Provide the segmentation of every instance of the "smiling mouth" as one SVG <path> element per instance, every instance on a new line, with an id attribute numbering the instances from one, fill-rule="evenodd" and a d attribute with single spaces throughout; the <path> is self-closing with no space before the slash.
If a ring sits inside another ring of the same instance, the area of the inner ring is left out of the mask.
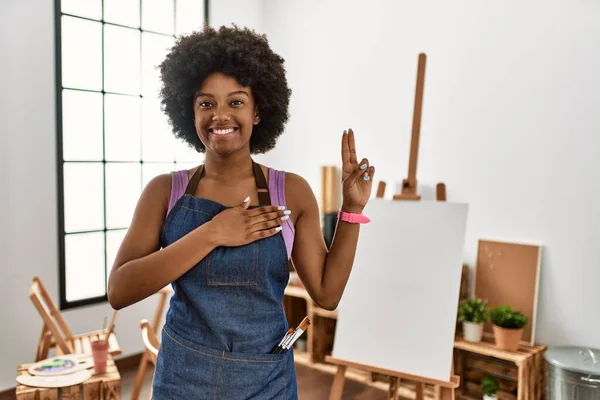
<path id="1" fill-rule="evenodd" d="M 209 132 L 217 136 L 225 136 L 230 135 L 237 131 L 239 129 L 236 127 L 230 127 L 226 128 L 213 128 L 209 129 Z"/>

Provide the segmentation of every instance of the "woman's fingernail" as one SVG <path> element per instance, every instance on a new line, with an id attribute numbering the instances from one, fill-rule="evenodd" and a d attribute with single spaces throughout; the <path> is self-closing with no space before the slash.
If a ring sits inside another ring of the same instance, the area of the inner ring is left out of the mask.
<path id="1" fill-rule="evenodd" d="M 284 210 L 287 208 L 284 206 L 280 206 L 279 205 L 278 210 Z"/>
<path id="2" fill-rule="evenodd" d="M 281 217 L 281 220 L 285 220 L 284 221 L 290 218 L 289 217 L 288 215 L 283 215 L 285 216 Z"/>
<path id="3" fill-rule="evenodd" d="M 275 228 L 275 231 L 279 232 L 280 230 L 281 232 L 282 228 L 283 227 L 279 226 Z"/>
<path id="4" fill-rule="evenodd" d="M 363 178 L 365 181 L 369 181 L 370 177 L 369 175 L 364 175 Z"/>
<path id="5" fill-rule="evenodd" d="M 365 163 L 361 165 L 360 168 L 362 170 L 366 169 L 367 168 L 367 164 Z"/>
<path id="6" fill-rule="evenodd" d="M 291 213 L 291 211 L 289 210 L 285 210 L 284 213 L 286 215 L 290 215 Z"/>
<path id="7" fill-rule="evenodd" d="M 250 202 L 250 197 L 249 196 L 244 199 L 244 203 L 248 202 L 249 200 Z"/>

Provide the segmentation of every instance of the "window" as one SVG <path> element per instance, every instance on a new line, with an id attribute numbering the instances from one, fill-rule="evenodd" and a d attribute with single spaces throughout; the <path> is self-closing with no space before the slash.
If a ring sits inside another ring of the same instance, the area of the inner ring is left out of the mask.
<path id="1" fill-rule="evenodd" d="M 172 135 L 158 101 L 159 72 L 157 67 L 178 35 L 201 29 L 208 18 L 208 0 L 56 0 L 57 163 L 58 175 L 60 307 L 64 309 L 107 301 L 107 277 L 122 239 L 125 235 L 142 188 L 156 175 L 196 165 L 202 161 L 201 156 Z"/>

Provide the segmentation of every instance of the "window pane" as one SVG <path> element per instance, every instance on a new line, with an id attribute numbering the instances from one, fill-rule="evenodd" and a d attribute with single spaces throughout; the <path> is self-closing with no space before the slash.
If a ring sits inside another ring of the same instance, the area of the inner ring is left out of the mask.
<path id="1" fill-rule="evenodd" d="M 142 0 L 142 29 L 172 35 L 174 34 L 174 7 L 173 0 Z"/>
<path id="2" fill-rule="evenodd" d="M 159 100 L 145 97 L 142 102 L 142 157 L 144 161 L 175 161 L 174 144 L 174 136 L 165 115 L 161 110 Z"/>
<path id="3" fill-rule="evenodd" d="M 95 233 L 74 234 L 65 236 L 65 255 L 66 297 L 67 301 L 74 301 L 94 297 L 102 296 L 106 294 L 105 285 L 105 263 L 104 232 L 93 232 Z"/>
<path id="4" fill-rule="evenodd" d="M 104 0 L 104 21 L 139 28 L 140 24 L 140 0 Z"/>
<path id="5" fill-rule="evenodd" d="M 107 258 L 107 275 L 112 267 L 121 243 L 128 230 L 124 229 L 123 230 L 107 231 L 106 234 Z M 107 280 L 108 282 L 108 275 Z"/>
<path id="6" fill-rule="evenodd" d="M 103 184 L 103 163 L 65 163 L 63 169 L 64 193 L 64 214 L 65 232 L 71 232 L 104 229 Z"/>
<path id="7" fill-rule="evenodd" d="M 143 32 L 142 37 L 142 91 L 145 96 L 154 97 L 158 97 L 160 86 L 160 73 L 158 67 L 174 43 L 174 38 L 172 37 Z"/>
<path id="8" fill-rule="evenodd" d="M 140 145 L 141 137 L 141 98 L 137 96 L 117 95 L 107 94 L 105 97 L 105 118 L 106 128 L 105 132 L 106 150 L 106 160 L 111 161 L 140 161 L 141 153 Z"/>
<path id="9" fill-rule="evenodd" d="M 104 31 L 105 33 L 104 45 L 105 57 L 105 91 L 112 92 L 131 94 L 140 94 L 140 30 L 125 28 L 109 25 L 105 25 Z"/>
<path id="10" fill-rule="evenodd" d="M 142 167 L 142 187 L 145 187 L 149 182 L 151 180 L 155 177 L 162 174 L 167 174 L 175 170 L 175 163 L 172 162 L 168 163 L 144 163 Z"/>
<path id="11" fill-rule="evenodd" d="M 102 130 L 102 97 L 101 93 L 67 90 L 63 90 L 62 95 L 62 128 L 63 160 L 94 161 L 101 161 L 103 157 Z"/>
<path id="12" fill-rule="evenodd" d="M 141 193 L 141 165 L 138 163 L 118 163 L 114 164 L 106 164 L 106 197 L 107 229 L 124 228 L 129 226 L 138 200 Z"/>
<path id="13" fill-rule="evenodd" d="M 61 48 L 62 66 L 62 86 L 83 89 L 98 90 L 102 90 L 102 24 L 99 22 L 94 22 L 66 16 L 62 16 Z"/>
<path id="14" fill-rule="evenodd" d="M 177 0 L 176 7 L 176 35 L 188 34 L 194 31 L 198 31 L 202 29 L 204 25 L 204 16 L 205 12 L 204 5 L 204 0 Z"/>
<path id="15" fill-rule="evenodd" d="M 64 13 L 71 14 L 94 19 L 100 20 L 102 17 L 102 5 L 101 0 L 61 0 L 61 11 Z"/>
<path id="16" fill-rule="evenodd" d="M 196 151 L 195 148 L 191 147 L 185 141 L 178 139 L 173 136 L 174 140 L 175 153 L 176 161 L 188 162 L 192 161 L 196 161 L 201 158 L 202 154 Z"/>

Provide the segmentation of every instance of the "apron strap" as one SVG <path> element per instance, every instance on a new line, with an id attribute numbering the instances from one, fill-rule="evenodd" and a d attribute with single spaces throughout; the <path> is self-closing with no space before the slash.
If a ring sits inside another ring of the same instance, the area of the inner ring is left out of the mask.
<path id="1" fill-rule="evenodd" d="M 252 160 L 253 171 L 257 188 L 259 200 L 260 205 L 271 205 L 268 185 L 265 178 L 264 174 L 260 166 Z M 200 180 L 204 174 L 204 165 L 202 164 L 193 175 L 189 181 L 186 189 L 185 194 L 191 195 L 193 196 L 196 190 L 198 184 Z"/>
<path id="2" fill-rule="evenodd" d="M 195 192 L 197 185 L 204 173 L 204 165 L 202 164 L 193 175 L 189 181 L 187 186 L 186 189 L 185 194 L 193 196 Z"/>
<path id="3" fill-rule="evenodd" d="M 260 205 L 271 205 L 268 185 L 261 167 L 256 163 L 252 160 L 253 167 L 254 173 L 257 189 L 259 200 Z"/>

